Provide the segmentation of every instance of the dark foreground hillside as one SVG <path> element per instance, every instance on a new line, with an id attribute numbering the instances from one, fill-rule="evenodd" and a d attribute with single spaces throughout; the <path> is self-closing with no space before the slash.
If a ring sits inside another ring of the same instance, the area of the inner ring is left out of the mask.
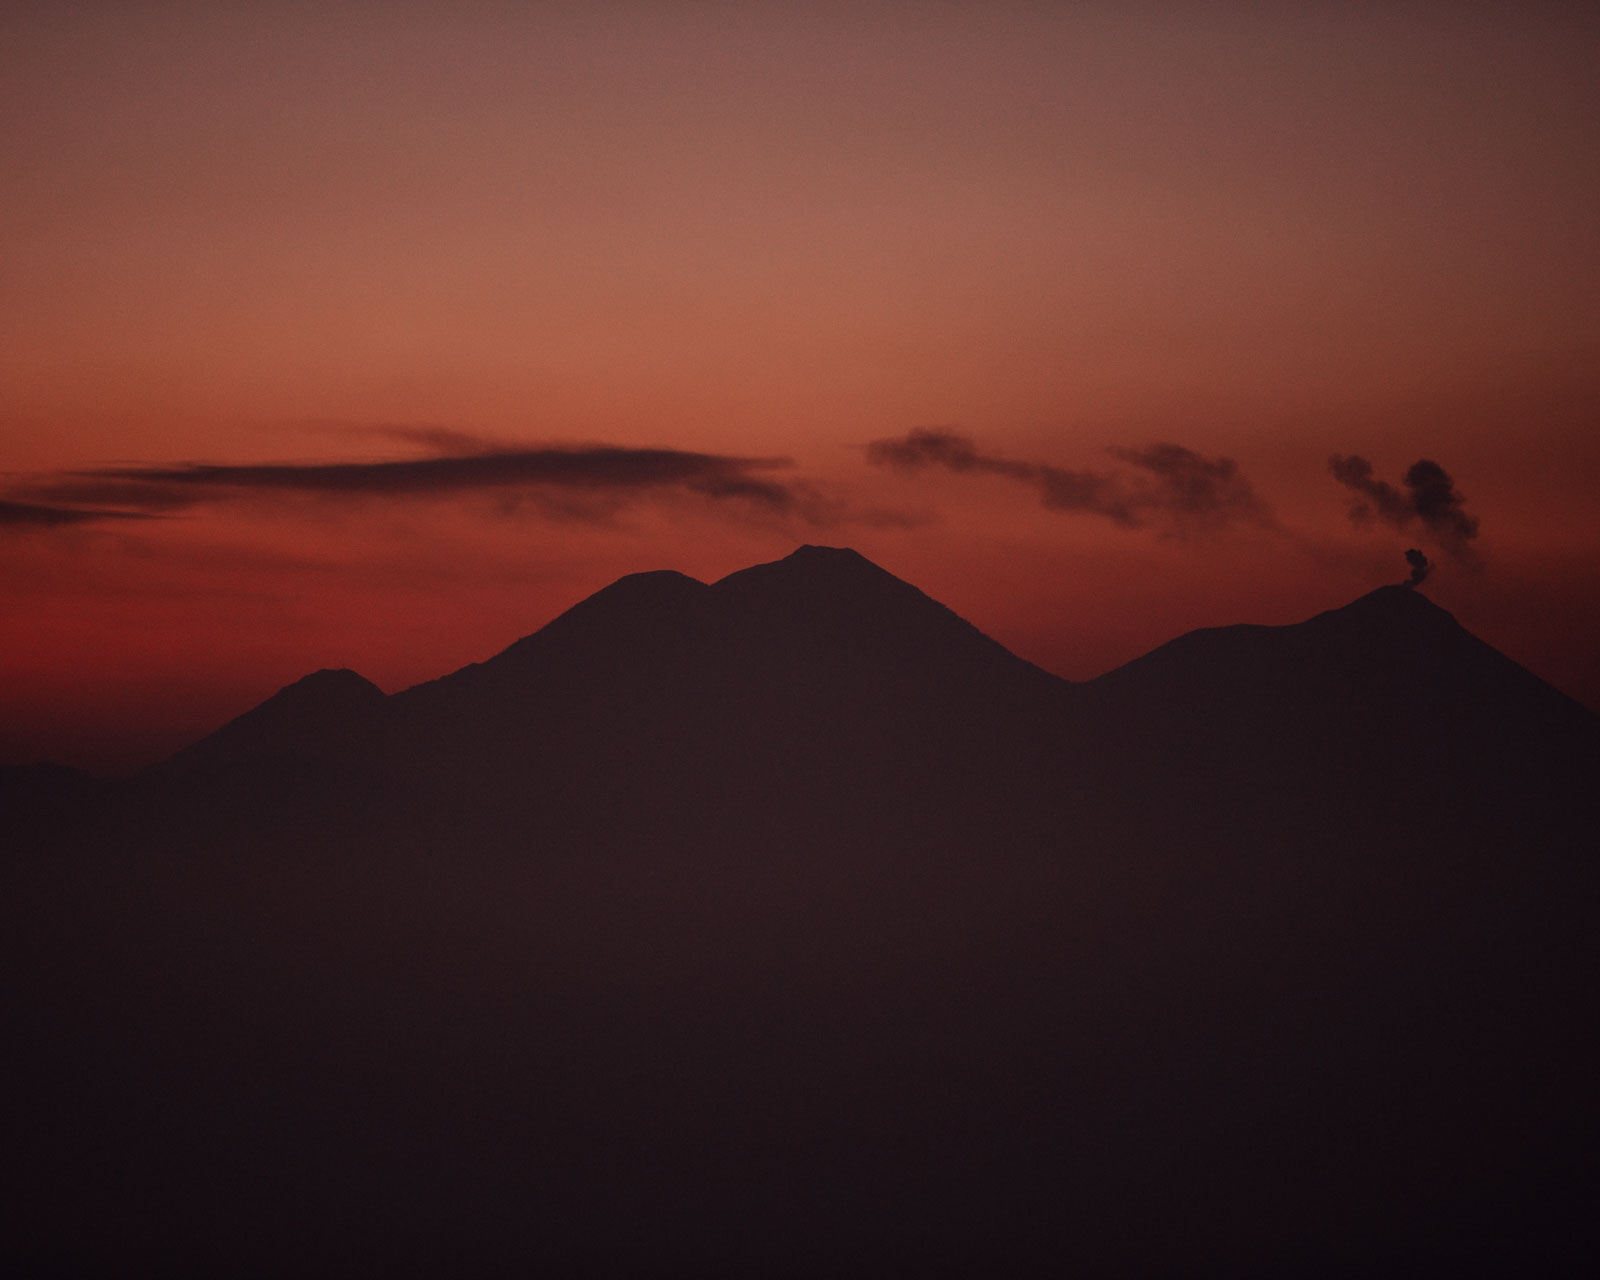
<path id="1" fill-rule="evenodd" d="M 430 1275 L 647 1272 L 1007 1274 L 1590 1274 L 1597 1260 L 1595 1126 L 1597 720 L 1473 637 L 1416 591 L 1389 587 L 1298 626 L 1196 632 L 1086 686 L 1050 678 L 853 552 L 809 548 L 709 586 L 665 572 L 625 578 L 491 660 L 390 698 L 352 673 L 318 673 L 134 782 L 106 785 L 63 770 L 15 771 L 0 779 L 8 841 L 3 888 L 8 1076 L 3 1249 L 13 1272 Z"/>

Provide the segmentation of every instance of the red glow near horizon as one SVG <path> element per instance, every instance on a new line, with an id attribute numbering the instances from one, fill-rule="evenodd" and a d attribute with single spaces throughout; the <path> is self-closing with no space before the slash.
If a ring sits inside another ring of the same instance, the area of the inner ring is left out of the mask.
<path id="1" fill-rule="evenodd" d="M 171 750 L 315 667 L 350 666 L 392 690 L 487 656 L 623 573 L 667 566 L 709 579 L 811 542 L 853 546 L 1050 671 L 1086 679 L 1196 625 L 1295 621 L 1404 574 L 1405 531 L 1352 525 L 1327 457 L 1358 452 L 1393 481 L 1422 456 L 1447 467 L 1482 523 L 1482 572 L 1445 563 L 1426 588 L 1472 630 L 1591 706 L 1600 706 L 1600 316 L 1593 58 L 1600 18 L 1552 4 L 1498 17 L 1443 9 L 1355 16 L 1331 5 L 1269 15 L 1241 6 L 1188 16 L 1099 5 L 904 12 L 891 6 L 450 10 L 403 2 L 364 18 L 271 3 L 247 8 L 9 8 L 0 23 L 6 277 L 0 296 L 0 501 L 29 502 L 68 473 L 124 464 L 359 462 L 426 455 L 383 427 L 431 427 L 514 446 L 593 443 L 794 460 L 779 476 L 817 499 L 789 513 L 682 492 L 565 505 L 504 490 L 357 498 L 293 492 L 234 495 L 135 521 L 0 525 L 0 764 L 50 758 L 115 770 Z M 866 442 L 938 425 L 961 431 L 993 454 L 1086 472 L 1115 466 L 1105 450 L 1169 442 L 1238 464 L 1279 524 L 1188 539 L 1051 509 L 1004 476 L 898 475 L 867 465 Z"/>

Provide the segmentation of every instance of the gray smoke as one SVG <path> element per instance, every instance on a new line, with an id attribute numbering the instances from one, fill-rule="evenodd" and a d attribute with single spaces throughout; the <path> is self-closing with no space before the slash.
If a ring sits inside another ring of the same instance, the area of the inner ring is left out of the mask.
<path id="1" fill-rule="evenodd" d="M 1126 468 L 1103 472 L 1079 470 L 981 452 L 972 439 L 946 430 L 922 428 L 901 437 L 875 440 L 866 447 L 869 463 L 913 473 L 936 467 L 957 473 L 996 475 L 1034 488 L 1047 509 L 1100 516 L 1126 528 L 1157 527 L 1168 533 L 1187 537 L 1218 532 L 1236 523 L 1273 527 L 1273 515 L 1230 458 L 1209 458 L 1174 443 L 1159 443 L 1143 449 L 1112 448 L 1107 451 Z"/>
<path id="2" fill-rule="evenodd" d="M 1363 457 L 1334 455 L 1328 464 L 1335 479 L 1359 497 L 1350 507 L 1350 518 L 1360 524 L 1377 519 L 1399 530 L 1420 522 L 1444 551 L 1462 563 L 1476 568 L 1479 559 L 1472 544 L 1479 532 L 1479 520 L 1464 511 L 1464 500 L 1448 473 L 1438 463 L 1423 458 L 1411 466 L 1403 477 L 1404 490 L 1376 477 L 1371 463 Z"/>
<path id="3" fill-rule="evenodd" d="M 1413 548 L 1405 551 L 1405 557 L 1411 568 L 1410 576 L 1403 585 L 1413 588 L 1420 586 L 1430 573 L 1433 566 L 1424 552 L 1419 549 Z"/>

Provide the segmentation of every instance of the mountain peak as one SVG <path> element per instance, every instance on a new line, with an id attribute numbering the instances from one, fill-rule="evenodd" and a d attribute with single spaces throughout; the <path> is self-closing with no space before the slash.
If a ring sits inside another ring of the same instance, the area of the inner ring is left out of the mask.
<path id="1" fill-rule="evenodd" d="M 835 547 L 812 544 L 803 544 L 783 560 L 800 564 L 831 565 L 839 566 L 854 565 L 864 565 L 876 568 L 868 559 L 852 548 Z"/>
<path id="2" fill-rule="evenodd" d="M 1449 616 L 1448 612 L 1434 602 L 1419 588 L 1406 583 L 1382 585 L 1342 607 L 1345 610 L 1372 609 L 1409 610 L 1419 614 L 1431 611 Z"/>
<path id="3" fill-rule="evenodd" d="M 556 647 L 606 650 L 622 637 L 663 640 L 700 617 L 711 589 L 703 582 L 671 569 L 627 574 L 579 602 L 538 631 L 517 640 L 490 663 L 508 659 L 518 663 L 536 661 Z"/>
<path id="4" fill-rule="evenodd" d="M 1441 640 L 1454 633 L 1467 634 L 1452 614 L 1425 596 L 1416 588 L 1403 584 L 1381 586 L 1345 605 L 1315 616 L 1300 625 L 1313 630 L 1336 630 L 1370 636 L 1375 641 L 1404 635 Z"/>
<path id="5" fill-rule="evenodd" d="M 380 688 L 353 670 L 346 668 L 317 670 L 282 688 L 261 706 L 269 705 L 326 708 L 335 706 L 372 704 L 385 696 Z"/>
<path id="6" fill-rule="evenodd" d="M 878 590 L 913 594 L 920 597 L 924 594 L 853 549 L 806 544 L 779 560 L 756 565 L 730 574 L 714 584 L 721 593 L 742 592 L 752 588 L 809 596 Z"/>
<path id="7" fill-rule="evenodd" d="M 1008 651 L 939 602 L 852 549 L 807 544 L 782 559 L 737 571 L 716 582 L 712 589 L 729 619 L 735 619 L 749 643 L 772 653 L 786 653 L 790 661 L 819 664 L 818 670 L 854 670 L 861 679 L 898 680 L 931 688 L 945 682 L 966 683 L 973 670 L 1004 681 L 1058 682 Z"/>
<path id="8" fill-rule="evenodd" d="M 664 569 L 637 572 L 624 575 L 587 599 L 616 596 L 639 597 L 652 597 L 666 595 L 697 594 L 705 585 L 698 580 L 676 570 Z"/>
<path id="9" fill-rule="evenodd" d="M 608 615 L 614 612 L 656 611 L 681 607 L 687 602 L 699 601 L 707 591 L 706 584 L 675 570 L 654 570 L 625 575 L 585 599 L 557 619 L 558 624 L 564 620 L 580 621 L 592 615 Z"/>
<path id="10" fill-rule="evenodd" d="M 320 669 L 284 687 L 266 700 L 154 768 L 167 773 L 262 764 L 279 759 L 339 751 L 349 737 L 387 698 L 380 688 L 351 669 Z"/>
<path id="11" fill-rule="evenodd" d="M 1320 720 L 1325 741 L 1357 755 L 1379 750 L 1369 726 L 1394 719 L 1427 733 L 1437 760 L 1445 740 L 1479 741 L 1491 723 L 1501 739 L 1569 731 L 1592 738 L 1592 718 L 1575 703 L 1472 634 L 1453 615 L 1411 586 L 1389 584 L 1297 624 L 1273 626 L 1243 624 L 1192 631 L 1091 682 L 1097 697 L 1134 699 L 1153 717 L 1150 734 L 1163 732 L 1184 715 L 1220 726 L 1248 724 L 1253 735 L 1283 731 L 1291 735 Z"/>

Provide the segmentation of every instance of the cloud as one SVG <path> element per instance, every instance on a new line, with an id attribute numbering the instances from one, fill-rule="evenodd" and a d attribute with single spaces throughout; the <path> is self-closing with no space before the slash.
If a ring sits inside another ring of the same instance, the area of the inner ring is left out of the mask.
<path id="1" fill-rule="evenodd" d="M 314 418 L 290 423 L 292 427 L 323 435 L 344 438 L 381 438 L 420 448 L 429 454 L 458 455 L 513 450 L 518 446 L 503 440 L 496 440 L 441 424 L 428 422 L 379 422 Z"/>
<path id="2" fill-rule="evenodd" d="M 1198 531 L 1220 530 L 1237 521 L 1266 527 L 1275 523 L 1269 507 L 1258 497 L 1232 458 L 1208 459 L 1182 446 L 1165 442 L 1142 450 L 1111 448 L 1111 455 L 1135 466 L 1154 478 L 1153 486 L 1134 496 L 1135 503 L 1153 511 L 1163 512 Z"/>
<path id="3" fill-rule="evenodd" d="M 1209 459 L 1181 445 L 1162 443 L 1142 449 L 1113 448 L 1107 451 L 1130 469 L 1105 473 L 1070 469 L 980 452 L 971 438 L 940 429 L 915 429 L 903 437 L 875 440 L 866 447 L 869 462 L 911 473 L 937 467 L 959 473 L 997 475 L 1035 488 L 1045 508 L 1100 516 L 1128 529 L 1157 527 L 1166 533 L 1189 537 L 1221 531 L 1237 522 L 1274 528 L 1275 519 L 1230 458 Z"/>
<path id="4" fill-rule="evenodd" d="M 570 516 L 586 497 L 604 505 L 650 495 L 689 494 L 714 502 L 736 502 L 765 513 L 813 518 L 820 509 L 813 488 L 802 481 L 775 478 L 768 473 L 793 466 L 787 458 L 726 456 L 663 448 L 635 448 L 606 445 L 463 449 L 477 441 L 443 429 L 391 429 L 384 432 L 430 448 L 457 450 L 420 458 L 374 461 L 246 464 L 195 463 L 107 468 L 76 472 L 46 484 L 41 491 L 56 501 L 95 502 L 146 511 L 168 511 L 265 494 L 320 496 L 337 499 L 447 496 L 477 492 L 551 497 Z"/>
<path id="5" fill-rule="evenodd" d="M 1460 562 L 1476 568 L 1480 560 L 1473 544 L 1479 532 L 1479 520 L 1465 512 L 1463 498 L 1449 475 L 1438 463 L 1425 459 L 1415 462 L 1403 476 L 1404 491 L 1375 476 L 1372 464 L 1365 457 L 1333 455 L 1328 464 L 1336 481 L 1359 496 L 1350 509 L 1350 518 L 1360 524 L 1377 519 L 1399 530 L 1419 522 L 1434 538 L 1439 546 Z"/>
<path id="6" fill-rule="evenodd" d="M 419 447 L 441 456 L 455 456 L 504 451 L 512 446 L 449 427 L 431 424 L 379 424 L 366 428 L 367 433 Z"/>
<path id="7" fill-rule="evenodd" d="M 134 511 L 98 510 L 37 503 L 0 500 L 0 528 L 13 530 L 63 527 L 110 519 L 148 518 L 148 513 Z"/>

